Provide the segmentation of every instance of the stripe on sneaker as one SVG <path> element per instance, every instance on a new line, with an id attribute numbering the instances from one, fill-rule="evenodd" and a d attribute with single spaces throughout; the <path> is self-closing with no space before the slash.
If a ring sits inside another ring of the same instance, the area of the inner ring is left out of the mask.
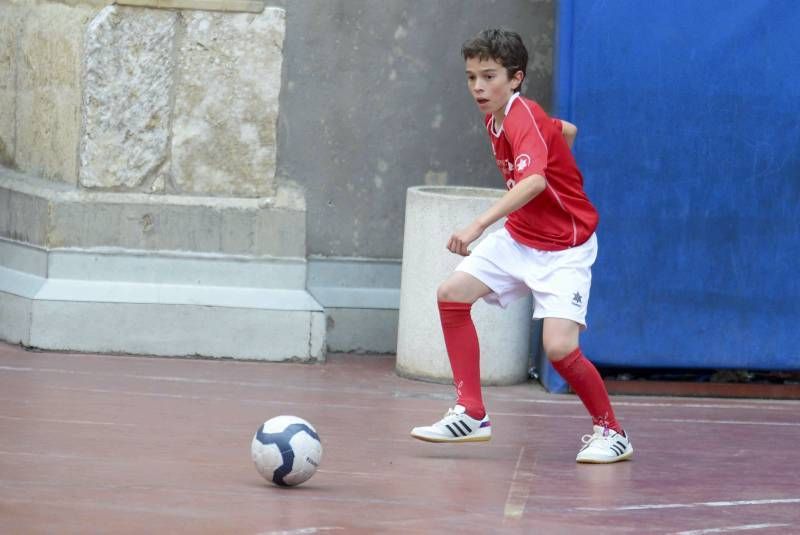
<path id="1" fill-rule="evenodd" d="M 459 421 L 453 421 L 453 426 L 460 432 L 462 436 L 467 436 L 468 433 L 463 429 L 462 430 L 463 422 Z"/>
<path id="2" fill-rule="evenodd" d="M 472 429 L 468 426 L 466 422 L 462 421 L 458 422 L 466 429 L 467 433 L 471 433 L 472 431 Z"/>
<path id="3" fill-rule="evenodd" d="M 451 432 L 454 437 L 458 438 L 459 436 L 459 434 L 448 424 L 446 424 L 447 429 Z"/>

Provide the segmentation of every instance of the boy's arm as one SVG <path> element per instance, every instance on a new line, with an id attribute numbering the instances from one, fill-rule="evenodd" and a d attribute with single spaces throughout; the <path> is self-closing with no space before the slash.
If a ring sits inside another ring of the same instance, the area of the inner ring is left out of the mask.
<path id="1" fill-rule="evenodd" d="M 574 141 L 577 135 L 578 131 L 577 126 L 560 118 L 562 133 L 570 149 L 572 149 Z"/>
<path id="2" fill-rule="evenodd" d="M 546 188 L 546 181 L 544 176 L 533 174 L 520 181 L 467 227 L 457 231 L 450 238 L 447 247 L 451 252 L 464 256 L 469 255 L 468 246 L 480 237 L 485 230 L 495 222 L 528 203 Z"/>

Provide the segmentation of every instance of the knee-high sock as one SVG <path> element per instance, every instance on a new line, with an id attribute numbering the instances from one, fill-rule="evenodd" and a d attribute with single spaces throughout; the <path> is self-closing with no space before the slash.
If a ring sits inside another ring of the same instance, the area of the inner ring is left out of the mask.
<path id="1" fill-rule="evenodd" d="M 471 317 L 471 304 L 439 301 L 438 306 L 446 346 L 453 374 L 458 399 L 457 403 L 465 407 L 467 414 L 473 418 L 482 419 L 485 415 L 485 410 L 482 399 L 480 380 L 480 354 L 477 333 Z"/>
<path id="2" fill-rule="evenodd" d="M 595 425 L 603 426 L 618 432 L 622 432 L 622 428 L 616 420 L 604 382 L 596 368 L 583 354 L 579 347 L 563 359 L 552 363 L 557 372 L 561 375 L 581 400 L 590 414 Z"/>

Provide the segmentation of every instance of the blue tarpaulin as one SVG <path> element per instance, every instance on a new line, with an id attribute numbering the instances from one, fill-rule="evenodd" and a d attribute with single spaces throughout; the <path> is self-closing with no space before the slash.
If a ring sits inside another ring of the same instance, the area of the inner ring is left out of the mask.
<path id="1" fill-rule="evenodd" d="M 574 121 L 580 129 L 574 152 L 585 177 L 587 193 L 600 211 L 599 256 L 594 268 L 587 331 L 582 337 L 583 350 L 597 365 L 620 367 L 737 368 L 768 370 L 800 370 L 800 143 L 800 3 L 793 0 L 701 1 L 562 0 L 559 4 L 556 73 L 556 108 L 553 114 Z"/>

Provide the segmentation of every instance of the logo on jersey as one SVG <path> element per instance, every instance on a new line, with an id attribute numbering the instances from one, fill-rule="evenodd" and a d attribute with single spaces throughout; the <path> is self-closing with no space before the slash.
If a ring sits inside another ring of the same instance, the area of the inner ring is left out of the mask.
<path id="1" fill-rule="evenodd" d="M 509 179 L 506 181 L 506 185 L 509 190 L 513 188 L 516 184 L 516 181 L 513 179 Z"/>
<path id="2" fill-rule="evenodd" d="M 582 300 L 583 298 L 579 292 L 575 292 L 573 296 L 572 303 L 574 306 L 581 307 L 582 305 Z"/>
<path id="3" fill-rule="evenodd" d="M 526 154 L 521 154 L 515 159 L 515 163 L 514 165 L 518 173 L 522 173 L 526 168 L 530 166 L 531 162 L 530 157 Z"/>

